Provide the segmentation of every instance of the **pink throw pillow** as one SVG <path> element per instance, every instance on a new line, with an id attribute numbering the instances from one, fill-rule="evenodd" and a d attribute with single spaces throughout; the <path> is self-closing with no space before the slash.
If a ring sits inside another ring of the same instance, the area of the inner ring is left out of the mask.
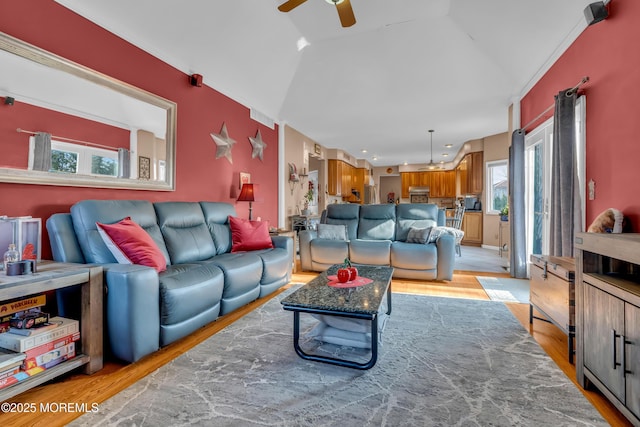
<path id="1" fill-rule="evenodd" d="M 260 221 L 251 221 L 231 216 L 228 216 L 229 222 L 232 233 L 232 248 L 231 252 L 249 251 L 256 250 L 273 248 L 272 240 L 269 234 L 269 223 Z"/>
<path id="2" fill-rule="evenodd" d="M 117 223 L 113 224 L 108 224 L 96 223 L 99 232 L 103 240 L 118 262 L 122 264 L 135 264 L 147 266 L 154 268 L 159 273 L 166 270 L 166 259 L 158 246 L 147 232 L 139 225 L 133 221 L 129 216 Z"/>

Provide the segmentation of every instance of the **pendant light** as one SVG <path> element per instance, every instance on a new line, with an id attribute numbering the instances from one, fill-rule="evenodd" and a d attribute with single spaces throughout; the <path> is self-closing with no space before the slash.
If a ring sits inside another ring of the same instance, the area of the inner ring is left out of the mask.
<path id="1" fill-rule="evenodd" d="M 438 166 L 434 163 L 433 162 L 433 134 L 434 130 L 431 128 L 428 132 L 430 133 L 430 161 L 427 167 L 429 170 L 433 170 L 437 168 Z"/>

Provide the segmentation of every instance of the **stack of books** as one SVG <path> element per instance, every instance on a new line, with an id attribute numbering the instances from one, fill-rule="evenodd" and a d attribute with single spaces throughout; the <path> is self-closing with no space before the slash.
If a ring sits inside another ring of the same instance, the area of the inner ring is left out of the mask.
<path id="1" fill-rule="evenodd" d="M 14 384 L 72 358 L 76 355 L 75 343 L 80 339 L 79 324 L 77 320 L 60 317 L 49 318 L 48 314 L 41 312 L 40 307 L 45 303 L 45 296 L 41 295 L 23 300 L 1 305 L 0 329 L 5 330 L 0 335 L 0 389 Z M 15 309 L 20 310 L 13 313 L 6 313 Z"/>

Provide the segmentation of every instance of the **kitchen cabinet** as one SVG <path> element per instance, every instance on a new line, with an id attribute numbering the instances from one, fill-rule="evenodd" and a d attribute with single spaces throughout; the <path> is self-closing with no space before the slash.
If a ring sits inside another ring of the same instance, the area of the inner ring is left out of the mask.
<path id="1" fill-rule="evenodd" d="M 483 177 L 484 167 L 483 156 L 483 152 L 474 152 L 467 155 L 469 157 L 470 161 L 468 165 L 467 184 L 467 194 L 481 194 L 483 191 Z"/>
<path id="2" fill-rule="evenodd" d="M 634 425 L 640 425 L 640 234 L 575 233 L 576 260 L 576 379 L 581 386 L 595 385 Z"/>
<path id="3" fill-rule="evenodd" d="M 465 245 L 477 246 L 481 246 L 482 242 L 482 227 L 483 221 L 482 212 L 472 212 L 466 211 L 464 215 L 461 228 L 464 233 L 463 239 L 461 243 Z"/>
<path id="4" fill-rule="evenodd" d="M 409 187 L 416 186 L 422 186 L 422 173 L 418 172 L 401 172 L 401 198 L 409 198 Z"/>
<path id="5" fill-rule="evenodd" d="M 402 193 L 402 198 L 409 198 L 409 187 L 415 186 L 424 187 L 429 187 L 430 191 L 429 198 L 456 198 L 456 193 L 455 189 L 456 185 L 456 171 L 426 171 L 424 172 L 405 172 L 401 173 Z"/>
<path id="6" fill-rule="evenodd" d="M 457 176 L 456 177 L 459 188 L 459 195 L 462 196 L 469 194 L 481 194 L 483 191 L 483 175 L 484 169 L 483 152 L 475 152 L 465 155 L 456 169 Z"/>
<path id="7" fill-rule="evenodd" d="M 352 193 L 352 189 L 358 190 L 362 196 L 364 189 L 364 172 L 360 172 L 359 169 L 343 161 L 334 159 L 328 159 L 328 194 L 334 196 L 341 196 L 344 200 L 351 201 L 355 201 L 356 197 Z"/>
<path id="8" fill-rule="evenodd" d="M 364 200 L 364 190 L 365 180 L 366 178 L 368 183 L 368 173 L 367 169 L 363 168 L 354 168 L 352 176 L 352 188 L 357 191 L 359 195 L 359 199 L 356 199 L 356 196 L 353 196 L 352 202 L 357 202 L 355 203 L 363 204 Z"/>
<path id="9" fill-rule="evenodd" d="M 336 196 L 342 196 L 343 184 L 342 176 L 343 174 L 343 168 L 344 162 L 337 160 L 330 159 L 328 162 L 328 191 L 329 195 Z"/>
<path id="10" fill-rule="evenodd" d="M 456 169 L 456 179 L 458 188 L 457 193 L 458 196 L 463 196 L 468 193 L 467 176 L 467 158 L 465 157 L 460 162 Z"/>

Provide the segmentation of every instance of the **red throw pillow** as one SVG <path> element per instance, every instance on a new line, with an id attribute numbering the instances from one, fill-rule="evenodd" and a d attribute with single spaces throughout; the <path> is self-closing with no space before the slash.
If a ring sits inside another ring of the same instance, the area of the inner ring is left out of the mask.
<path id="1" fill-rule="evenodd" d="M 261 221 L 251 221 L 231 216 L 228 217 L 232 235 L 232 248 L 231 252 L 248 251 L 273 248 L 272 240 L 269 234 L 269 223 Z"/>
<path id="2" fill-rule="evenodd" d="M 133 221 L 130 217 L 127 217 L 116 224 L 104 224 L 97 222 L 96 224 L 103 240 L 118 262 L 122 264 L 135 264 L 147 266 L 154 268 L 159 273 L 166 270 L 166 259 L 158 246 L 147 232 L 139 225 Z"/>

